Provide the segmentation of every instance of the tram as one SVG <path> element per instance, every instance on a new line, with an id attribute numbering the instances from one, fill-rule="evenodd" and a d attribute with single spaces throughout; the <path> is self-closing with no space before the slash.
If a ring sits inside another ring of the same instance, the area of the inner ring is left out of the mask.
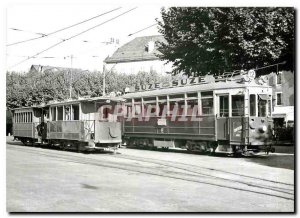
<path id="1" fill-rule="evenodd" d="M 121 123 L 112 112 L 114 107 L 119 104 L 122 100 L 116 97 L 99 97 L 95 98 L 85 98 L 81 99 L 50 102 L 46 105 L 42 105 L 30 107 L 17 108 L 13 110 L 13 133 L 15 140 L 20 140 L 23 144 L 28 145 L 36 144 L 54 146 L 58 147 L 64 150 L 67 149 L 81 151 L 90 151 L 98 149 L 115 148 L 119 146 L 122 141 L 121 136 Z"/>
<path id="2" fill-rule="evenodd" d="M 271 115 L 272 95 L 272 88 L 267 83 L 267 77 L 255 78 L 255 71 L 252 70 L 248 72 L 242 72 L 229 74 L 225 74 L 221 77 L 216 77 L 209 75 L 202 77 L 193 77 L 185 79 L 173 81 L 170 83 L 161 83 L 142 85 L 137 85 L 134 91 L 126 94 L 122 97 L 126 99 L 124 120 L 123 125 L 123 137 L 128 147 L 179 148 L 185 148 L 191 151 L 227 153 L 228 154 L 244 154 L 255 153 L 260 151 L 271 152 L 275 151 L 271 144 L 273 123 Z"/>

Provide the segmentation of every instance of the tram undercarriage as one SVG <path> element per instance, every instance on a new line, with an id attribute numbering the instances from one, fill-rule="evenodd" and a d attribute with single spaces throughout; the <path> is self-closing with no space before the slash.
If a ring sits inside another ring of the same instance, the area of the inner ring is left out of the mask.
<path id="1" fill-rule="evenodd" d="M 200 153 L 215 154 L 221 153 L 231 155 L 241 155 L 246 156 L 256 154 L 260 152 L 264 152 L 268 154 L 270 152 L 275 153 L 275 148 L 270 145 L 272 144 L 258 145 L 251 145 L 231 144 L 227 141 L 204 141 L 182 140 L 166 140 L 158 139 L 136 138 L 126 138 L 124 144 L 129 148 L 155 149 L 181 149 L 186 150 L 190 152 Z"/>

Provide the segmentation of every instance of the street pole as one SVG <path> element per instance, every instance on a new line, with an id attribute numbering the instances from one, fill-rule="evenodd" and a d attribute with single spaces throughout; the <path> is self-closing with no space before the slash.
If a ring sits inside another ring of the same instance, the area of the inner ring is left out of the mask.
<path id="1" fill-rule="evenodd" d="M 104 62 L 103 65 L 103 91 L 102 95 L 105 96 L 105 80 L 106 74 L 105 76 L 106 67 Z"/>
<path id="2" fill-rule="evenodd" d="M 71 60 L 71 63 L 70 76 L 69 93 L 69 97 L 71 100 L 72 96 L 72 71 L 73 59 L 73 55 L 70 56 Z"/>

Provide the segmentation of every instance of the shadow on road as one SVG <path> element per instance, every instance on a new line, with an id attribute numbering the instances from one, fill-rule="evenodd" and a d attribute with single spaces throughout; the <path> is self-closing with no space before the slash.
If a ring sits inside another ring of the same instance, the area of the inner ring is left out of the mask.
<path id="1" fill-rule="evenodd" d="M 8 140 L 5 142 L 9 145 L 16 145 L 26 147 L 35 147 L 43 149 L 55 150 L 59 150 L 63 152 L 71 152 L 78 153 L 76 152 L 78 151 L 69 149 L 63 150 L 61 149 L 57 146 L 41 145 L 37 144 L 29 145 L 24 145 L 22 142 L 18 141 Z M 82 151 L 79 153 L 88 154 L 120 154 L 119 152 L 115 152 L 112 150 L 97 150 L 93 151 Z"/>
<path id="2" fill-rule="evenodd" d="M 294 170 L 294 155 L 284 155 L 286 154 L 275 155 L 269 154 L 271 155 L 267 155 L 261 156 L 261 155 L 245 157 L 245 160 L 249 162 L 253 162 L 258 164 L 273 167 L 278 168 L 282 168 L 287 169 Z"/>

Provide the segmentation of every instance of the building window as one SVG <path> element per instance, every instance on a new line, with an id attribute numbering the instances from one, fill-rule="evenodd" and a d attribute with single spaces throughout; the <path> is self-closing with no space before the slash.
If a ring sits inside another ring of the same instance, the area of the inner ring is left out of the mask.
<path id="1" fill-rule="evenodd" d="M 276 93 L 276 105 L 282 105 L 282 93 Z"/>
<path id="2" fill-rule="evenodd" d="M 281 73 L 278 73 L 276 76 L 276 82 L 277 80 L 276 84 L 278 85 L 281 85 L 282 83 L 281 75 L 282 77 Z"/>

